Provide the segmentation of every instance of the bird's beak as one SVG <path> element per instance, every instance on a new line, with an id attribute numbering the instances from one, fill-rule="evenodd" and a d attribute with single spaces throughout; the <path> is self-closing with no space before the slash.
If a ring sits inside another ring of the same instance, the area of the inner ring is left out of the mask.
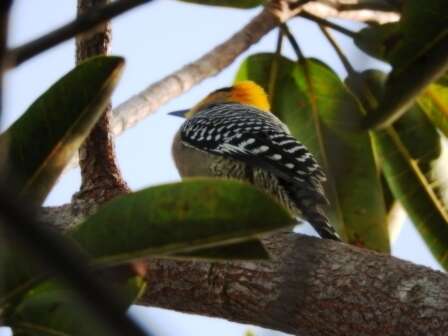
<path id="1" fill-rule="evenodd" d="M 168 115 L 171 115 L 179 117 L 185 118 L 185 114 L 191 109 L 184 109 L 186 110 L 181 110 L 168 113 Z"/>

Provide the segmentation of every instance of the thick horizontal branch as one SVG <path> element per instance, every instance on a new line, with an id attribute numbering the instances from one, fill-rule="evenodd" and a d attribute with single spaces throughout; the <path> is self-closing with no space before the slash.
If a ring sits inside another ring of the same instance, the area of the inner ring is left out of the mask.
<path id="1" fill-rule="evenodd" d="M 91 10 L 82 15 L 65 25 L 37 39 L 8 51 L 5 64 L 8 69 L 19 65 L 27 60 L 48 49 L 81 33 L 93 28 L 98 25 L 135 7 L 151 1 L 152 0 L 117 0 L 110 4 L 97 8 Z"/>
<path id="2" fill-rule="evenodd" d="M 272 257 L 272 261 L 254 262 L 224 262 L 210 263 L 202 261 L 150 260 L 134 263 L 140 274 L 146 274 L 147 290 L 137 304 L 153 306 L 196 314 L 218 317 L 238 322 L 252 324 L 300 335 L 338 336 L 355 335 L 375 336 L 426 335 L 443 335 L 448 327 L 448 275 L 389 256 L 341 243 L 290 233 L 279 233 L 262 240 Z M 60 208 L 47 208 L 44 217 L 48 220 L 59 219 L 56 229 L 63 230 L 79 220 L 85 209 L 90 209 L 90 205 L 81 203 Z M 118 270 L 111 277 L 123 278 L 122 272 Z"/>
<path id="3" fill-rule="evenodd" d="M 265 244 L 274 257 L 273 262 L 231 262 L 213 263 L 164 260 L 147 262 L 148 290 L 137 304 L 156 306 L 191 313 L 223 318 L 233 321 L 261 326 L 297 335 L 335 336 L 358 335 L 370 336 L 431 335 L 444 335 L 448 327 L 448 278 L 445 274 L 392 257 L 353 247 L 348 245 L 285 232 L 265 240 Z"/>

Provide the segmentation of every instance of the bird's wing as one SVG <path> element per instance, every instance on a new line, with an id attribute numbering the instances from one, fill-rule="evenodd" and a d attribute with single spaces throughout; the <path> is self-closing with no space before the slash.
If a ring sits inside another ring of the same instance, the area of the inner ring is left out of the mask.
<path id="1" fill-rule="evenodd" d="M 305 186 L 314 190 L 324 198 L 321 184 L 325 179 L 325 175 L 312 155 L 306 147 L 289 134 L 286 127 L 281 121 L 265 112 L 249 106 L 237 104 L 221 104 L 212 106 L 186 122 L 183 127 L 181 133 L 182 140 L 189 145 L 201 150 L 239 160 L 255 167 L 259 167 L 269 171 L 287 182 Z"/>

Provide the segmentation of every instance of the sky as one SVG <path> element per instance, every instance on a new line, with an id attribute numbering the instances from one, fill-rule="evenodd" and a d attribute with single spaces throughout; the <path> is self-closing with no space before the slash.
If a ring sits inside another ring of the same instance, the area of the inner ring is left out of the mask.
<path id="1" fill-rule="evenodd" d="M 159 0 L 137 8 L 113 20 L 112 54 L 124 56 L 126 60 L 125 72 L 112 98 L 114 107 L 154 82 L 196 59 L 229 37 L 259 12 L 260 8 L 249 10 L 241 10 L 195 5 L 173 0 Z M 117 160 L 125 179 L 133 190 L 179 180 L 170 152 L 171 141 L 182 120 L 166 115 L 170 111 L 183 109 L 193 105 L 212 90 L 229 85 L 242 61 L 250 54 L 274 51 L 277 33 L 272 32 L 241 56 L 226 70 L 196 86 L 189 92 L 162 107 L 155 113 L 116 139 Z M 74 39 L 49 50 L 7 73 L 5 80 L 4 114 L 1 127 L 5 130 L 41 94 L 53 83 L 74 66 Z M 130 311 L 155 335 L 196 335 L 243 335 L 248 328 L 258 335 L 273 335 L 270 331 L 220 320 L 172 312 L 155 308 L 133 307 Z M 76 0 L 16 0 L 12 11 L 9 46 L 16 46 L 33 39 L 75 18 Z M 314 25 L 302 19 L 295 19 L 288 24 L 306 56 L 320 58 L 344 78 L 345 71 L 331 48 Z M 410 222 L 406 221 L 392 249 L 394 256 L 437 269 L 441 269 L 427 249 Z M 80 182 L 79 168 L 64 174 L 46 201 L 46 205 L 57 205 L 69 202 L 72 194 L 78 190 Z M 347 52 L 355 68 L 361 70 L 374 67 L 387 71 L 387 66 L 368 57 L 357 49 L 347 37 L 334 33 L 340 44 Z M 354 30 L 359 29 L 362 25 L 341 21 L 337 21 Z M 284 55 L 295 58 L 291 49 L 285 42 Z M 306 233 L 311 233 L 311 229 L 304 228 Z"/>

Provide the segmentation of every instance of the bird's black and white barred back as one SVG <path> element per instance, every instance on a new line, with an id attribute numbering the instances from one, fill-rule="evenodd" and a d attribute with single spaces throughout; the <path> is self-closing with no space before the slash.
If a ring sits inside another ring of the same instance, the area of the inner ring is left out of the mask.
<path id="1" fill-rule="evenodd" d="M 180 133 L 181 139 L 185 145 L 204 151 L 229 160 L 235 160 L 243 166 L 245 171 L 249 169 L 250 177 L 245 178 L 275 196 L 278 200 L 295 214 L 309 221 L 319 234 L 324 238 L 339 240 L 339 237 L 325 215 L 322 208 L 327 202 L 322 186 L 325 176 L 321 168 L 307 148 L 295 139 L 290 133 L 286 125 L 271 113 L 263 111 L 251 106 L 234 103 L 209 104 L 185 122 L 181 128 Z M 235 172 L 226 177 L 242 178 L 240 172 Z"/>

